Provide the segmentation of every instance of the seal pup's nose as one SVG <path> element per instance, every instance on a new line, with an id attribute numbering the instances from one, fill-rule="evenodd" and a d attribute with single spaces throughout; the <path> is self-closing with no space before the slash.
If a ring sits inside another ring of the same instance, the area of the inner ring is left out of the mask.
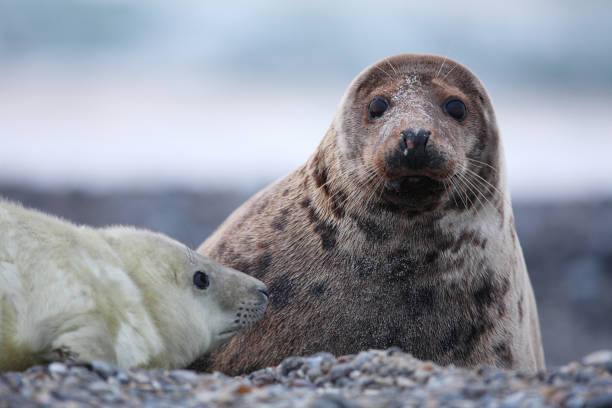
<path id="1" fill-rule="evenodd" d="M 269 292 L 267 288 L 268 287 L 262 286 L 264 287 L 260 287 L 256 290 L 259 292 L 264 295 L 266 302 L 269 298 Z"/>
<path id="2" fill-rule="evenodd" d="M 420 129 L 416 132 L 411 128 L 409 128 L 400 132 L 399 146 L 401 153 L 407 158 L 404 162 L 407 167 L 416 170 L 425 167 L 427 160 L 426 146 L 430 135 L 431 135 L 431 131 Z"/>

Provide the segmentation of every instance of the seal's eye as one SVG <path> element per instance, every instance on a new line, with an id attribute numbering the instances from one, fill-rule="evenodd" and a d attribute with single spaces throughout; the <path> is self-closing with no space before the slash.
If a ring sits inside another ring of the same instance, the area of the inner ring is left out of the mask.
<path id="1" fill-rule="evenodd" d="M 368 106 L 368 114 L 371 119 L 375 119 L 381 117 L 388 108 L 389 104 L 386 98 L 377 96 L 371 100 Z"/>
<path id="2" fill-rule="evenodd" d="M 456 120 L 460 122 L 464 120 L 467 114 L 467 109 L 463 101 L 457 98 L 450 98 L 445 102 L 444 107 L 444 111 Z"/>
<path id="3" fill-rule="evenodd" d="M 201 271 L 196 271 L 193 276 L 193 282 L 194 284 L 197 288 L 202 290 L 207 289 L 210 283 L 209 278 L 207 274 Z"/>

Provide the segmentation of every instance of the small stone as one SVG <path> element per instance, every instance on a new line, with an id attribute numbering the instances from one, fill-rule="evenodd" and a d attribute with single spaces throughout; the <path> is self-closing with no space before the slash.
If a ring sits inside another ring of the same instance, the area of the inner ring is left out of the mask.
<path id="1" fill-rule="evenodd" d="M 293 371 L 298 370 L 304 363 L 303 358 L 299 357 L 289 357 L 282 362 L 278 367 L 280 375 L 285 376 L 289 375 Z"/>
<path id="2" fill-rule="evenodd" d="M 550 395 L 550 401 L 554 403 L 559 405 L 563 404 L 566 399 L 568 398 L 568 394 L 565 391 L 561 390 L 557 390 Z"/>
<path id="3" fill-rule="evenodd" d="M 111 376 L 114 376 L 118 372 L 118 368 L 114 365 L 108 362 L 104 361 L 93 361 L 88 364 L 91 370 L 98 374 L 103 378 L 106 379 Z"/>
<path id="4" fill-rule="evenodd" d="M 572 396 L 565 401 L 565 406 L 569 408 L 582 408 L 585 406 L 584 401 L 581 397 L 577 396 Z"/>
<path id="5" fill-rule="evenodd" d="M 65 364 L 58 362 L 53 362 L 49 364 L 48 368 L 49 372 L 53 374 L 57 374 L 61 375 L 65 374 L 69 371 L 68 370 Z"/>
<path id="6" fill-rule="evenodd" d="M 312 408 L 350 408 L 355 406 L 349 402 L 342 397 L 338 395 L 329 394 L 325 394 L 315 400 L 310 406 Z"/>
<path id="7" fill-rule="evenodd" d="M 612 363 L 612 350 L 601 350 L 589 354 L 583 358 L 583 363 L 586 365 L 604 365 L 607 363 Z"/>
<path id="8" fill-rule="evenodd" d="M 116 375 L 116 379 L 120 382 L 118 383 L 124 384 L 128 383 L 130 381 L 130 377 L 127 373 L 123 371 L 119 371 Z"/>
<path id="9" fill-rule="evenodd" d="M 426 371 L 430 371 L 433 370 L 434 366 L 431 362 L 425 362 L 421 367 L 422 369 Z"/>
<path id="10" fill-rule="evenodd" d="M 485 386 L 475 385 L 473 386 L 469 386 L 465 388 L 464 387 L 463 394 L 468 398 L 473 399 L 477 399 L 481 397 L 487 393 L 487 389 Z"/>
<path id="11" fill-rule="evenodd" d="M 414 381 L 409 378 L 405 377 L 397 377 L 395 381 L 396 381 L 397 386 L 401 388 L 410 388 L 415 386 L 416 384 Z"/>
<path id="12" fill-rule="evenodd" d="M 328 375 L 331 381 L 333 381 L 345 376 L 351 371 L 351 367 L 346 365 L 347 364 L 339 364 L 338 366 L 332 367 Z"/>
<path id="13" fill-rule="evenodd" d="M 195 382 L 199 378 L 198 374 L 192 371 L 188 370 L 174 370 L 170 372 L 169 372 L 168 376 L 171 378 L 175 380 L 191 382 Z"/>
<path id="14" fill-rule="evenodd" d="M 106 382 L 102 381 L 97 381 L 92 383 L 87 386 L 88 390 L 94 393 L 104 393 L 111 392 L 111 390 L 109 386 Z"/>
<path id="15" fill-rule="evenodd" d="M 594 398 L 590 400 L 586 403 L 586 408 L 611 408 L 612 406 L 612 390 L 610 393 L 606 395 L 602 395 L 598 397 Z"/>
<path id="16" fill-rule="evenodd" d="M 509 408 L 517 407 L 521 406 L 521 404 L 525 397 L 525 394 L 522 392 L 516 392 L 504 398 L 502 402 L 503 406 Z"/>
<path id="17" fill-rule="evenodd" d="M 251 387 L 250 387 L 246 385 L 239 385 L 234 391 L 239 394 L 246 394 L 251 392 Z"/>

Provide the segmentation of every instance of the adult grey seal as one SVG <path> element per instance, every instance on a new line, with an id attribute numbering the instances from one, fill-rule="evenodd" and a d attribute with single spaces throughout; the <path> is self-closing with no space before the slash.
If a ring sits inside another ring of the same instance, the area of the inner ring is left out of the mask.
<path id="1" fill-rule="evenodd" d="M 266 318 L 222 347 L 208 359 L 207 368 L 235 374 L 279 363 L 284 357 L 326 351 L 341 355 L 368 349 L 396 346 L 422 359 L 462 366 L 488 365 L 532 371 L 545 368 L 536 305 L 515 227 L 506 178 L 504 158 L 493 107 L 484 87 L 475 75 L 456 62 L 436 56 L 407 54 L 387 58 L 367 68 L 350 84 L 326 136 L 307 162 L 292 173 L 260 192 L 234 212 L 197 250 L 204 255 L 250 274 L 268 284 L 273 297 Z"/>
<path id="2" fill-rule="evenodd" d="M 183 245 L 161 234 L 124 227 L 96 229 L 76 225 L 42 213 L 0 200 L 0 370 L 22 370 L 32 365 L 56 361 L 80 361 L 105 360 L 117 364 L 120 368 L 139 367 L 179 368 L 187 365 L 263 316 L 267 305 L 268 294 L 265 285 L 254 278 L 219 264 L 193 252 Z"/>

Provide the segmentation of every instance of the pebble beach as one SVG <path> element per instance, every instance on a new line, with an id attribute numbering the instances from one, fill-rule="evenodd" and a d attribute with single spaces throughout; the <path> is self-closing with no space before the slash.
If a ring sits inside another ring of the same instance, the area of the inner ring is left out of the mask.
<path id="1" fill-rule="evenodd" d="M 94 362 L 84 365 L 67 365 L 59 363 L 33 367 L 22 373 L 0 373 L 0 407 L 86 406 L 147 407 L 298 407 L 325 408 L 378 407 L 544 407 L 552 406 L 612 408 L 612 351 L 603 350 L 589 354 L 579 362 L 573 362 L 549 371 L 533 374 L 483 367 L 468 369 L 451 366 L 441 367 L 431 362 L 418 360 L 398 349 L 393 348 L 386 350 L 372 350 L 353 355 L 335 357 L 327 352 L 305 357 L 289 357 L 276 367 L 270 367 L 239 377 L 229 377 L 220 373 L 202 374 L 186 370 L 136 370 L 123 371 L 106 362 Z"/>

